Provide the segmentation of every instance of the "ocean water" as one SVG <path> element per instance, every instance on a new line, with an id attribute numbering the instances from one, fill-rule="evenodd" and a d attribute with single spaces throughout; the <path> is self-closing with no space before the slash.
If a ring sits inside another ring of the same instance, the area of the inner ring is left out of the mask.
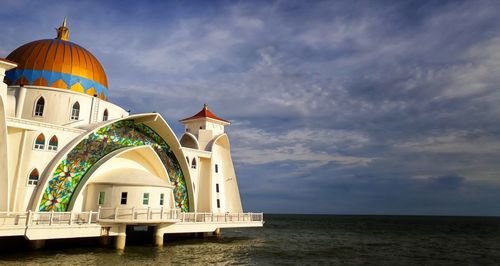
<path id="1" fill-rule="evenodd" d="M 412 265 L 500 265 L 500 217 L 443 217 L 421 216 L 346 216 L 324 215 L 265 215 L 265 227 L 259 228 L 222 230 L 222 238 L 188 239 L 166 238 L 165 248 L 154 248 L 147 242 L 128 243 L 125 252 L 117 252 L 111 248 L 99 248 L 95 243 L 95 239 L 70 244 L 50 243 L 44 250 L 34 251 L 22 251 L 15 248 L 0 250 L 0 264 L 33 265 L 45 264 L 60 265 L 180 265 L 184 264 L 205 265 L 209 264 L 228 265 Z"/>

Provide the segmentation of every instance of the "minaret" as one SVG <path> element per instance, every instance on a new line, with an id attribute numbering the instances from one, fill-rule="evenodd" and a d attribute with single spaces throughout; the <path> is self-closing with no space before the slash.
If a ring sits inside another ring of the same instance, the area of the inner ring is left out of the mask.
<path id="1" fill-rule="evenodd" d="M 209 111 L 208 104 L 205 103 L 202 110 L 196 114 L 190 117 L 181 120 L 179 121 L 185 125 L 185 132 L 194 135 L 199 143 L 199 149 L 204 150 L 209 142 L 216 137 L 220 135 L 225 133 L 224 128 L 226 125 L 230 125 L 230 122 L 219 117 Z"/>

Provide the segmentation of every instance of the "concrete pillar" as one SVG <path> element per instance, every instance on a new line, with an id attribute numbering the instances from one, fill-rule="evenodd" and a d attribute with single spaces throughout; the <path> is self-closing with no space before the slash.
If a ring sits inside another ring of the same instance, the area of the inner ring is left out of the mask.
<path id="1" fill-rule="evenodd" d="M 45 245 L 45 240 L 43 239 L 39 240 L 29 240 L 29 245 L 30 249 L 35 250 L 42 249 Z"/>
<path id="2" fill-rule="evenodd" d="M 16 118 L 21 118 L 22 116 L 22 112 L 24 107 L 24 103 L 26 94 L 26 89 L 24 86 L 20 86 L 18 90 L 18 94 L 16 98 Z"/>
<path id="3" fill-rule="evenodd" d="M 159 226 L 157 226 L 155 227 L 154 236 L 154 241 L 153 245 L 157 247 L 163 247 L 164 243 L 164 234 L 163 227 Z"/>
<path id="4" fill-rule="evenodd" d="M 213 232 L 213 236 L 220 237 L 221 237 L 221 232 L 220 228 L 218 228 Z"/>
<path id="5" fill-rule="evenodd" d="M 115 248 L 118 250 L 123 250 L 125 249 L 126 239 L 126 225 L 120 225 L 119 227 L 118 234 L 115 239 Z"/>

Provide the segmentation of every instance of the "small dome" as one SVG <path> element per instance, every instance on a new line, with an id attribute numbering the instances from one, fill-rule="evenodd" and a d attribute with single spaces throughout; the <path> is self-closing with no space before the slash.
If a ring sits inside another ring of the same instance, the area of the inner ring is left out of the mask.
<path id="1" fill-rule="evenodd" d="M 16 49 L 7 56 L 7 59 L 15 62 L 19 65 L 16 68 L 6 72 L 6 80 L 8 85 L 28 85 L 47 86 L 81 92 L 92 96 L 97 95 L 100 99 L 108 100 L 108 88 L 107 78 L 103 68 L 97 59 L 88 51 L 82 47 L 74 43 L 67 41 L 69 33 L 65 20 L 62 26 L 57 29 L 59 35 L 54 39 L 47 39 L 34 41 L 23 45 Z"/>

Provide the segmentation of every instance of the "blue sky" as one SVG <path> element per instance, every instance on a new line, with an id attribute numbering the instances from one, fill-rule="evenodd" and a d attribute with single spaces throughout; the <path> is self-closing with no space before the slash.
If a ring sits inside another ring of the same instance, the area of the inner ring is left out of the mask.
<path id="1" fill-rule="evenodd" d="M 70 40 L 88 49 L 99 59 L 106 71 L 110 87 L 110 100 L 135 113 L 154 111 L 161 112 L 179 136 L 183 130 L 177 120 L 195 114 L 206 101 L 214 113 L 234 123 L 228 128 L 244 207 L 248 211 L 291 213 L 473 215 L 500 215 L 500 26 L 499 1 L 171 1 L 2 1 L 0 56 L 5 56 L 20 45 L 33 40 L 55 37 L 55 29 L 67 15 L 70 29 Z"/>

